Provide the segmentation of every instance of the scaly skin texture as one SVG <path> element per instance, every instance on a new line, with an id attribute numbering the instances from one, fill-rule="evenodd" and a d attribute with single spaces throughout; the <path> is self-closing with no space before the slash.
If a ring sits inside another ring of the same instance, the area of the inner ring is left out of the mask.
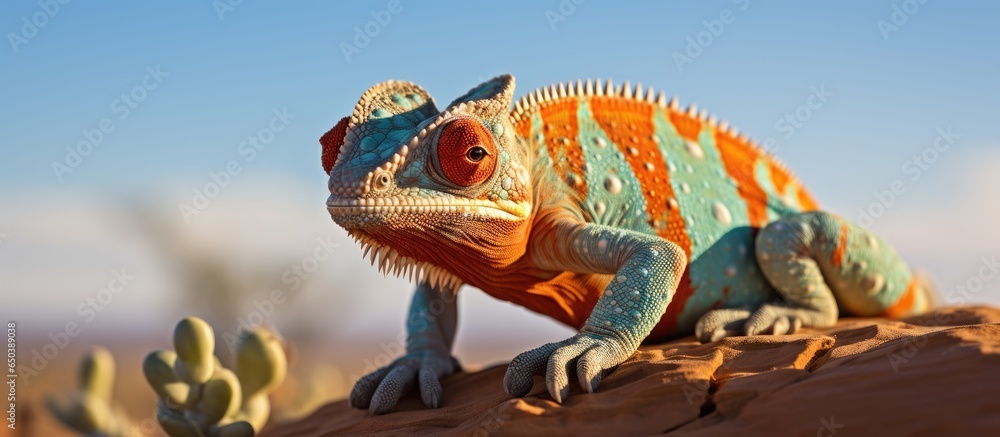
<path id="1" fill-rule="evenodd" d="M 596 390 L 603 375 L 630 357 L 640 344 L 692 333 L 705 342 L 731 335 L 786 334 L 805 326 L 828 326 L 842 313 L 899 317 L 924 311 L 933 303 L 928 282 L 912 274 L 893 249 L 865 230 L 819 209 L 811 196 L 780 163 L 733 130 L 691 107 L 684 111 L 650 89 L 590 81 L 556 85 L 529 93 L 511 108 L 515 79 L 508 74 L 479 85 L 440 112 L 429 95 L 413 83 L 385 82 L 365 91 L 353 112 L 322 137 L 324 167 L 330 176 L 328 208 L 334 220 L 353 236 L 382 271 L 409 276 L 418 284 L 407 324 L 409 339 L 405 356 L 359 380 L 351 395 L 351 404 L 377 415 L 391 410 L 403 394 L 417 387 L 426 406 L 437 407 L 444 399 L 439 379 L 459 369 L 450 352 L 456 324 L 455 294 L 464 283 L 577 328 L 580 334 L 518 355 L 511 361 L 503 383 L 508 393 L 520 397 L 530 392 L 534 375 L 544 375 L 549 393 L 559 403 L 567 397 L 573 376 L 586 391 Z"/>

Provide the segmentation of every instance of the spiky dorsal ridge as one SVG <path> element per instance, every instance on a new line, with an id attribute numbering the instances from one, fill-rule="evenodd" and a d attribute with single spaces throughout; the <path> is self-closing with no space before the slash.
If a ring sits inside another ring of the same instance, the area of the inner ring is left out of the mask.
<path id="1" fill-rule="evenodd" d="M 381 244 L 375 239 L 362 234 L 355 234 L 350 235 L 363 248 L 363 257 L 368 257 L 373 266 L 377 264 L 379 271 L 387 276 L 391 274 L 397 277 L 402 277 L 417 284 L 427 281 L 432 288 L 440 288 L 448 290 L 457 290 L 462 284 L 462 280 L 445 269 L 441 267 L 427 262 L 417 261 L 412 258 L 400 255 L 395 249 Z"/>
<path id="2" fill-rule="evenodd" d="M 645 88 L 638 82 L 634 87 L 627 81 L 618 86 L 613 85 L 611 78 L 602 83 L 601 79 L 578 80 L 574 82 L 557 83 L 529 92 L 516 101 L 510 115 L 512 123 L 516 125 L 524 119 L 529 118 L 543 105 L 567 98 L 576 98 L 580 96 L 595 96 L 618 97 L 638 102 L 642 102 L 692 118 L 696 118 L 713 129 L 721 132 L 765 157 L 798 183 L 799 180 L 789 168 L 774 155 L 740 132 L 726 121 L 721 121 L 703 109 L 699 110 L 693 102 L 685 109 L 681 109 L 676 96 L 667 99 L 663 91 L 655 92 L 652 86 Z"/>

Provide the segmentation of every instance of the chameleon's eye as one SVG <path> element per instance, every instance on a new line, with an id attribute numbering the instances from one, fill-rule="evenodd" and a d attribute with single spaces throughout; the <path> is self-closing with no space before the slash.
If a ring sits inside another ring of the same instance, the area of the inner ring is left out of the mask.
<path id="1" fill-rule="evenodd" d="M 484 148 L 480 146 L 475 146 L 468 149 L 466 156 L 470 161 L 475 162 L 479 162 L 483 160 L 488 154 Z"/>
<path id="2" fill-rule="evenodd" d="M 462 118 L 451 122 L 443 127 L 438 140 L 437 149 L 438 161 L 443 175 L 450 181 L 459 186 L 466 187 L 482 183 L 491 176 L 496 167 L 497 149 L 492 135 L 483 124 L 473 119 Z"/>

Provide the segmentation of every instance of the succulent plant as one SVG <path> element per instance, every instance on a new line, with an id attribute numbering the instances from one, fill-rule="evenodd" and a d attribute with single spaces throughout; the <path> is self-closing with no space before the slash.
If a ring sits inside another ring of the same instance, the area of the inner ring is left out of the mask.
<path id="1" fill-rule="evenodd" d="M 78 392 L 74 393 L 67 399 L 47 398 L 46 403 L 48 408 L 57 419 L 65 425 L 83 435 L 95 437 L 115 437 L 127 435 L 130 427 L 130 422 L 122 407 L 111 399 L 115 373 L 115 362 L 110 352 L 102 347 L 96 347 L 82 358 L 78 375 L 80 388 Z"/>
<path id="2" fill-rule="evenodd" d="M 252 436 L 264 426 L 270 413 L 268 394 L 284 380 L 287 370 L 287 360 L 279 338 L 273 333 L 261 327 L 242 333 L 236 345 L 234 370 L 226 369 L 214 355 L 215 337 L 212 328 L 200 318 L 188 317 L 179 322 L 174 331 L 174 350 L 160 350 L 148 354 L 143 363 L 144 375 L 160 400 L 157 410 L 157 420 L 168 435 L 177 436 L 232 437 Z"/>

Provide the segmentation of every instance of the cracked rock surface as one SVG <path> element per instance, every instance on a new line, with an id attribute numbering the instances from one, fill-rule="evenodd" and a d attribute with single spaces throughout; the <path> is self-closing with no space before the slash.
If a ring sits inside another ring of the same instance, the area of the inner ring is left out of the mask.
<path id="1" fill-rule="evenodd" d="M 404 433 L 459 435 L 646 435 L 667 433 L 712 435 L 744 433 L 810 435 L 993 435 L 1000 427 L 1000 308 L 980 307 L 942 308 L 928 314 L 897 321 L 874 318 L 848 318 L 827 329 L 806 329 L 796 335 L 780 336 L 733 337 L 702 345 L 691 337 L 644 347 L 604 379 L 597 393 L 583 394 L 574 380 L 572 394 L 562 406 L 552 401 L 540 376 L 527 397 L 513 399 L 504 393 L 501 383 L 507 366 L 498 366 L 474 373 L 458 373 L 443 380 L 445 397 L 439 410 L 426 410 L 415 392 L 403 399 L 392 414 L 372 417 L 342 401 L 326 405 L 299 422 L 275 425 L 264 431 L 263 436 L 397 435 Z"/>

